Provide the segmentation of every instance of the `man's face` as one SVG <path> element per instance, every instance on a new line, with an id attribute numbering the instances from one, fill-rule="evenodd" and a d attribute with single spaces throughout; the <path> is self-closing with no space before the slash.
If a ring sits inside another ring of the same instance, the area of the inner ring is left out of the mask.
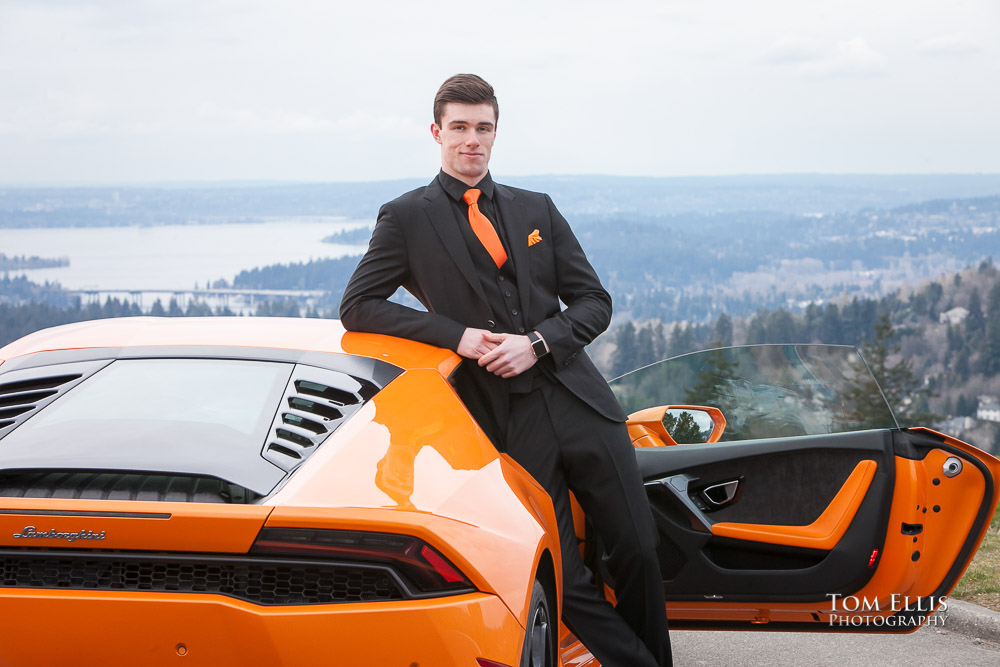
<path id="1" fill-rule="evenodd" d="M 442 170 L 472 187 L 486 174 L 493 144 L 496 136 L 496 118 L 492 105 L 487 103 L 477 105 L 449 103 L 444 106 L 440 127 L 436 123 L 431 125 L 432 136 L 441 146 Z"/>

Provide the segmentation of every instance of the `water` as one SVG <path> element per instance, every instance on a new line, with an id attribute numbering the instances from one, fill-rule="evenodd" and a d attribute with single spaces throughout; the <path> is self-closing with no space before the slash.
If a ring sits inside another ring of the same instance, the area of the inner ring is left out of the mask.
<path id="1" fill-rule="evenodd" d="M 369 221 L 338 218 L 288 218 L 280 220 L 257 223 L 78 228 L 0 229 L 0 251 L 8 256 L 69 257 L 69 267 L 10 271 L 11 276 L 24 275 L 36 282 L 58 282 L 65 288 L 75 290 L 123 291 L 166 290 L 181 292 L 203 287 L 221 278 L 229 282 L 242 270 L 278 263 L 302 262 L 364 252 L 364 247 L 323 243 L 320 239 L 337 231 L 367 225 Z"/>

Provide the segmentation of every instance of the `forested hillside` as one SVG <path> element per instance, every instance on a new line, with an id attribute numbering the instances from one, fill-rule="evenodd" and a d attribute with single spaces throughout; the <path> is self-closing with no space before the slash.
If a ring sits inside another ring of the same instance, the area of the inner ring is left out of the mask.
<path id="1" fill-rule="evenodd" d="M 912 425 L 942 422 L 955 417 L 975 417 L 980 397 L 1000 397 L 1000 272 L 990 260 L 979 265 L 879 299 L 856 298 L 835 300 L 824 304 L 812 303 L 798 313 L 783 309 L 760 310 L 752 316 L 732 318 L 724 314 L 709 324 L 668 323 L 652 320 L 638 324 L 629 320 L 612 329 L 592 345 L 592 353 L 605 375 L 610 378 L 666 357 L 715 346 L 768 343 L 821 343 L 859 345 L 871 365 L 878 354 L 886 355 L 881 383 L 895 394 L 893 407 L 901 421 Z M 1000 451 L 1000 431 L 994 423 L 978 423 L 962 428 L 978 440 L 975 444 Z M 890 377 L 889 371 L 903 364 L 904 378 Z"/>

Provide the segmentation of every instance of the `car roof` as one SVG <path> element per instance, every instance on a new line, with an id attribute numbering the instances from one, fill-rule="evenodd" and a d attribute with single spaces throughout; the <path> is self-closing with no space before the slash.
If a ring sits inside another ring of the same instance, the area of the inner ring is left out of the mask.
<path id="1" fill-rule="evenodd" d="M 461 360 L 451 351 L 412 341 L 383 335 L 346 331 L 338 320 L 305 318 L 229 317 L 127 317 L 87 321 L 40 330 L 0 348 L 0 361 L 40 352 L 72 349 L 171 346 L 205 346 L 283 349 L 354 355 L 386 361 L 402 369 L 435 368 L 447 375 Z"/>

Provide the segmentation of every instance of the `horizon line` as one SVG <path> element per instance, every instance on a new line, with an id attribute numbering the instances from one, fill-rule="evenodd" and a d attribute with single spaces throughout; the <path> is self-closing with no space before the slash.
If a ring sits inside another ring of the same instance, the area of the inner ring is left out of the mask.
<path id="1" fill-rule="evenodd" d="M 427 180 L 423 175 L 382 179 L 350 180 L 214 179 L 166 179 L 126 181 L 122 180 L 102 180 L 98 181 L 78 180 L 0 181 L 0 188 L 30 189 L 35 188 L 99 188 L 130 187 L 171 188 L 196 187 L 274 187 L 304 185 L 316 185 L 397 183 L 414 181 L 423 182 Z M 590 173 L 582 174 L 548 173 L 509 175 L 502 178 L 519 180 L 552 178 L 565 179 L 588 179 L 599 178 L 621 180 L 678 180 L 805 178 L 922 178 L 963 177 L 1000 178 L 1000 172 L 899 172 L 895 173 L 867 172 L 776 172 L 767 173 L 701 174 L 660 176 L 654 175 L 629 175 Z"/>

